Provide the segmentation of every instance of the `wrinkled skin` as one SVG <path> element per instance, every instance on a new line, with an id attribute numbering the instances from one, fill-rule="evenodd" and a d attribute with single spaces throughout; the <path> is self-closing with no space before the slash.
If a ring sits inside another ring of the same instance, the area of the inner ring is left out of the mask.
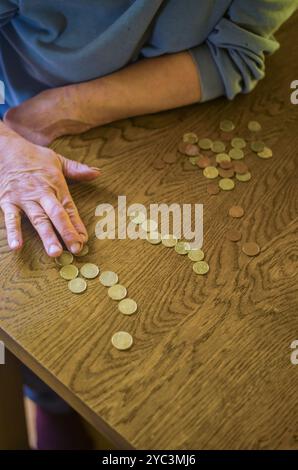
<path id="1" fill-rule="evenodd" d="M 4 213 L 9 247 L 13 250 L 21 249 L 23 242 L 21 227 L 21 212 L 25 213 L 38 233 L 49 256 L 58 256 L 62 251 L 62 246 L 57 236 L 56 232 L 60 235 L 68 250 L 77 254 L 87 240 L 87 231 L 79 215 L 68 188 L 65 178 L 69 178 L 79 181 L 91 181 L 99 176 L 99 170 L 67 159 L 51 150 L 32 143 L 14 133 L 1 135 L 0 141 L 0 206 Z"/>

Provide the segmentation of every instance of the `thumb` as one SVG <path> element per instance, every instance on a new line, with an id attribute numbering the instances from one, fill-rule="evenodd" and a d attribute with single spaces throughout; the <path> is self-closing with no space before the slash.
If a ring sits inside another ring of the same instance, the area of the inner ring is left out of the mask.
<path id="1" fill-rule="evenodd" d="M 62 164 L 62 170 L 65 177 L 73 180 L 80 181 L 90 181 L 96 179 L 101 173 L 101 169 L 94 167 L 89 167 L 88 165 L 80 163 L 76 161 L 68 159 L 60 155 L 60 159 Z"/>

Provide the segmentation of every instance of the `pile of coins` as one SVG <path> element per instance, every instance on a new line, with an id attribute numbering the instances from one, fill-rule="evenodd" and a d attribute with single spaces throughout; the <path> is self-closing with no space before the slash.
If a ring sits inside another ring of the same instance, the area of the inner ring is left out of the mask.
<path id="1" fill-rule="evenodd" d="M 119 312 L 125 315 L 131 315 L 137 312 L 138 307 L 136 302 L 130 298 L 126 298 L 127 294 L 127 290 L 126 287 L 118 283 L 118 275 L 112 271 L 104 271 L 99 275 L 100 270 L 96 264 L 90 263 L 85 263 L 79 268 L 73 264 L 74 257 L 69 251 L 64 251 L 59 257 L 55 258 L 56 265 L 60 268 L 59 271 L 61 277 L 68 281 L 68 287 L 71 292 L 75 294 L 80 294 L 86 291 L 87 287 L 87 280 L 94 279 L 99 276 L 99 280 L 102 285 L 108 288 L 108 296 L 112 299 L 118 301 L 118 308 Z M 112 343 L 114 347 L 120 350 L 127 350 L 133 345 L 133 339 L 131 335 L 124 331 L 118 331 L 112 337 Z M 80 253 L 75 256 L 80 257 L 87 255 L 89 251 L 88 245 L 85 245 Z"/>
<path id="2" fill-rule="evenodd" d="M 229 120 L 224 120 L 220 122 L 220 129 L 226 136 L 224 140 L 213 140 L 209 138 L 199 138 L 197 134 L 193 132 L 184 133 L 182 141 L 178 146 L 179 153 L 189 157 L 190 164 L 198 166 L 205 178 L 213 181 L 208 184 L 207 189 L 208 194 L 215 195 L 222 191 L 229 191 L 234 189 L 236 182 L 249 182 L 252 176 L 249 167 L 244 163 L 245 153 L 248 147 L 248 143 L 244 138 L 231 135 L 235 129 L 234 123 Z M 253 139 L 250 144 L 250 150 L 257 154 L 257 156 L 263 159 L 267 159 L 273 157 L 273 152 L 260 139 Z M 262 129 L 260 123 L 251 120 L 248 124 L 248 129 L 253 137 Z"/>

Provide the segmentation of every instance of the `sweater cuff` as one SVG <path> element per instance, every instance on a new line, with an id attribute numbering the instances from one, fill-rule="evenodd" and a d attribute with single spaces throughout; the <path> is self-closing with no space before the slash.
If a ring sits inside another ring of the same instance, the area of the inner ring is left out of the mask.
<path id="1" fill-rule="evenodd" d="M 224 84 L 222 79 L 218 68 L 213 58 L 210 50 L 207 44 L 203 44 L 199 46 L 191 49 L 188 49 L 197 67 L 200 79 L 201 89 L 201 102 L 205 102 L 216 98 L 220 96 L 225 95 L 225 91 Z"/>

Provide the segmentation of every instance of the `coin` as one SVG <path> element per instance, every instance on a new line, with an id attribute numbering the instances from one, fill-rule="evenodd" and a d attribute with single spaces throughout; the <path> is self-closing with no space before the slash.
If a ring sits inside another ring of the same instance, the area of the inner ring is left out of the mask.
<path id="1" fill-rule="evenodd" d="M 210 162 L 209 166 L 216 167 L 218 166 L 218 162 L 216 161 L 216 157 L 217 153 L 216 155 L 210 156 Z"/>
<path id="2" fill-rule="evenodd" d="M 154 220 L 150 219 L 148 219 L 143 222 L 142 221 L 141 227 L 144 231 L 149 232 L 154 232 L 156 231 L 158 227 L 158 223 Z"/>
<path id="3" fill-rule="evenodd" d="M 73 261 L 73 255 L 69 252 L 64 250 L 60 256 L 55 258 L 55 261 L 58 266 L 65 266 L 70 265 Z"/>
<path id="4" fill-rule="evenodd" d="M 199 168 L 204 169 L 209 166 L 210 166 L 210 161 L 209 157 L 200 155 L 196 162 Z"/>
<path id="5" fill-rule="evenodd" d="M 85 280 L 81 278 L 76 278 L 69 281 L 68 286 L 69 289 L 72 293 L 79 294 L 85 291 L 87 287 L 87 284 Z"/>
<path id="6" fill-rule="evenodd" d="M 154 169 L 160 170 L 165 168 L 166 167 L 166 163 L 160 158 L 158 158 L 154 160 L 153 165 Z"/>
<path id="7" fill-rule="evenodd" d="M 246 141 L 242 138 L 241 138 L 236 137 L 231 140 L 231 146 L 235 148 L 242 149 L 246 147 Z"/>
<path id="8" fill-rule="evenodd" d="M 212 140 L 208 138 L 202 138 L 204 139 L 200 139 L 198 145 L 199 143 L 199 147 L 204 150 L 208 150 L 211 149 L 212 145 Z"/>
<path id="9" fill-rule="evenodd" d="M 159 232 L 155 231 L 153 232 L 149 232 L 146 237 L 147 241 L 154 245 L 161 243 L 161 236 Z"/>
<path id="10" fill-rule="evenodd" d="M 191 157 L 190 156 L 189 161 L 192 165 L 196 165 L 199 158 L 199 156 L 194 156 L 196 157 Z"/>
<path id="11" fill-rule="evenodd" d="M 74 279 L 78 276 L 79 272 L 78 268 L 76 266 L 72 265 L 68 265 L 61 267 L 61 268 L 59 272 L 61 277 L 66 280 L 70 280 Z"/>
<path id="12" fill-rule="evenodd" d="M 188 253 L 188 258 L 195 262 L 202 261 L 204 258 L 204 252 L 200 249 L 191 249 Z"/>
<path id="13" fill-rule="evenodd" d="M 188 242 L 178 241 L 180 242 L 177 242 L 174 248 L 177 253 L 181 255 L 186 255 L 188 252 L 190 248 L 190 246 Z"/>
<path id="14" fill-rule="evenodd" d="M 203 275 L 209 272 L 209 266 L 207 262 L 203 261 L 199 261 L 193 264 L 193 270 L 196 274 Z"/>
<path id="15" fill-rule="evenodd" d="M 99 273 L 99 269 L 98 266 L 92 263 L 86 263 L 80 268 L 80 272 L 83 277 L 88 279 L 92 279 L 96 277 Z"/>
<path id="16" fill-rule="evenodd" d="M 251 142 L 251 150 L 255 152 L 256 153 L 262 152 L 264 150 L 265 146 L 264 142 L 260 141 L 255 141 Z"/>
<path id="17" fill-rule="evenodd" d="M 261 126 L 259 122 L 255 121 L 249 121 L 248 125 L 248 129 L 253 132 L 259 132 L 261 130 Z"/>
<path id="18" fill-rule="evenodd" d="M 236 229 L 231 229 L 226 232 L 226 236 L 230 241 L 235 242 L 239 241 L 242 237 L 242 235 L 240 231 Z"/>
<path id="19" fill-rule="evenodd" d="M 246 164 L 244 162 L 240 161 L 235 161 L 233 166 L 236 173 L 243 174 L 248 172 L 248 168 Z"/>
<path id="20" fill-rule="evenodd" d="M 193 132 L 188 132 L 183 135 L 183 141 L 187 143 L 194 144 L 198 142 L 198 136 Z"/>
<path id="21" fill-rule="evenodd" d="M 121 300 L 118 305 L 118 308 L 121 313 L 125 315 L 130 315 L 134 314 L 137 310 L 138 307 L 136 302 L 132 299 L 131 298 L 127 298 L 122 300 Z"/>
<path id="22" fill-rule="evenodd" d="M 118 282 L 118 276 L 115 272 L 109 271 L 104 271 L 100 274 L 99 279 L 99 280 L 103 286 L 108 287 L 110 287 L 114 285 Z"/>
<path id="23" fill-rule="evenodd" d="M 242 149 L 236 148 L 232 148 L 229 152 L 229 154 L 230 158 L 234 160 L 238 160 L 244 158 L 244 153 Z"/>
<path id="24" fill-rule="evenodd" d="M 203 170 L 203 174 L 206 178 L 211 179 L 215 179 L 218 175 L 219 174 L 217 168 L 210 166 L 208 166 Z"/>
<path id="25" fill-rule="evenodd" d="M 239 218 L 243 217 L 244 213 L 244 209 L 240 206 L 235 205 L 235 206 L 230 207 L 229 211 L 229 215 L 234 218 Z"/>
<path id="26" fill-rule="evenodd" d="M 221 162 L 226 161 L 230 162 L 231 160 L 230 156 L 226 153 L 218 153 L 216 156 L 216 162 L 220 164 Z"/>
<path id="27" fill-rule="evenodd" d="M 134 211 L 133 213 L 129 214 L 129 218 L 130 217 L 132 222 L 137 225 L 142 224 L 146 219 L 146 214 L 141 211 Z"/>
<path id="28" fill-rule="evenodd" d="M 164 162 L 170 164 L 172 164 L 176 162 L 177 161 L 177 157 L 176 153 L 172 152 L 169 152 L 162 156 Z"/>
<path id="29" fill-rule="evenodd" d="M 217 184 L 213 183 L 209 183 L 207 186 L 207 191 L 209 195 L 217 195 L 220 191 L 220 190 Z"/>
<path id="30" fill-rule="evenodd" d="M 78 257 L 82 257 L 85 256 L 89 253 L 89 249 L 88 245 L 84 245 L 82 249 L 79 253 L 74 256 Z"/>
<path id="31" fill-rule="evenodd" d="M 121 300 L 125 298 L 127 294 L 127 290 L 124 285 L 118 284 L 116 284 L 108 288 L 108 295 L 111 299 L 116 300 Z"/>
<path id="32" fill-rule="evenodd" d="M 162 244 L 167 247 L 174 247 L 177 243 L 178 241 L 174 234 L 166 234 L 162 236 Z"/>
<path id="33" fill-rule="evenodd" d="M 221 161 L 219 164 L 222 169 L 230 169 L 234 167 L 233 162 L 231 161 L 227 161 L 223 160 L 225 161 Z"/>
<path id="34" fill-rule="evenodd" d="M 224 132 L 230 132 L 234 130 L 235 128 L 235 126 L 233 122 L 229 120 L 222 120 L 220 123 L 220 129 Z"/>
<path id="35" fill-rule="evenodd" d="M 133 340 L 132 336 L 128 333 L 124 331 L 118 331 L 113 335 L 111 340 L 112 344 L 116 349 L 121 350 L 126 350 L 130 349 L 133 344 Z"/>
<path id="36" fill-rule="evenodd" d="M 234 175 L 234 169 L 232 168 L 228 169 L 224 169 L 220 168 L 219 171 L 219 175 L 223 178 L 232 178 Z"/>
<path id="37" fill-rule="evenodd" d="M 225 150 L 226 146 L 224 142 L 220 141 L 215 141 L 212 143 L 211 150 L 215 153 L 223 153 Z"/>
<path id="38" fill-rule="evenodd" d="M 270 148 L 266 147 L 265 147 L 264 148 L 262 151 L 257 153 L 257 154 L 260 158 L 267 159 L 272 157 L 273 155 L 272 150 Z"/>
<path id="39" fill-rule="evenodd" d="M 245 182 L 249 181 L 251 178 L 251 173 L 249 172 L 245 172 L 247 173 L 241 174 L 236 173 L 236 178 L 238 181 Z"/>
<path id="40" fill-rule="evenodd" d="M 242 249 L 243 253 L 244 253 L 248 256 L 257 256 L 260 252 L 260 248 L 258 244 L 254 242 L 247 242 L 243 244 Z"/>
<path id="41" fill-rule="evenodd" d="M 185 155 L 190 156 L 198 156 L 199 154 L 199 149 L 197 145 L 193 144 L 186 144 L 185 151 Z"/>
<path id="42" fill-rule="evenodd" d="M 178 150 L 181 154 L 186 155 L 186 149 L 188 145 L 192 145 L 193 144 L 189 144 L 186 142 L 180 141 L 182 142 L 179 142 L 178 146 Z"/>
<path id="43" fill-rule="evenodd" d="M 226 178 L 222 178 L 219 182 L 219 186 L 221 189 L 226 191 L 234 189 L 235 185 L 234 181 L 232 179 Z"/>

